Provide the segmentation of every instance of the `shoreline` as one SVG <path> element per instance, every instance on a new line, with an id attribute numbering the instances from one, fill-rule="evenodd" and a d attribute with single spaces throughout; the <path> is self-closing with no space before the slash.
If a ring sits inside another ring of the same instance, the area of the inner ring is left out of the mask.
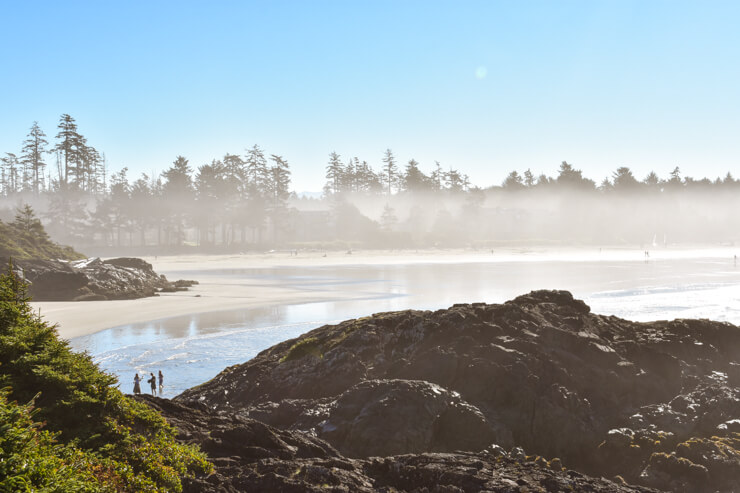
<path id="1" fill-rule="evenodd" d="M 489 251 L 473 250 L 377 250 L 344 252 L 330 251 L 298 252 L 297 256 L 291 254 L 289 250 L 237 255 L 189 255 L 140 257 L 152 264 L 157 273 L 166 275 L 170 280 L 185 276 L 201 283 L 185 291 L 132 300 L 69 302 L 32 302 L 31 306 L 47 321 L 56 325 L 60 337 L 68 339 L 91 334 L 118 326 L 186 315 L 235 309 L 355 299 L 362 294 L 322 288 L 319 284 L 308 289 L 283 284 L 279 280 L 268 277 L 257 279 L 251 277 L 240 283 L 235 283 L 233 276 L 213 274 L 219 270 L 250 270 L 292 268 L 351 267 L 357 265 L 451 264 L 460 263 L 577 262 L 658 262 L 662 260 L 693 259 L 705 258 L 714 262 L 727 262 L 728 267 L 733 268 L 733 257 L 739 249 L 730 247 L 683 249 L 659 248 L 650 251 L 650 257 L 646 257 L 644 251 L 633 248 L 589 248 L 560 249 L 540 248 L 512 248 Z"/>

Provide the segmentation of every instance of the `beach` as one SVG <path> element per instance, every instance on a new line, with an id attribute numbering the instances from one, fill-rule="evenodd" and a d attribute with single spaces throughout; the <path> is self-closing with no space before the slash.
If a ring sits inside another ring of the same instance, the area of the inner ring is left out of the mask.
<path id="1" fill-rule="evenodd" d="M 573 289 L 574 284 L 587 288 L 598 283 L 608 286 L 609 282 L 618 283 L 620 277 L 627 282 L 644 277 L 646 263 L 656 265 L 670 263 L 669 276 L 679 279 L 684 276 L 698 276 L 696 258 L 733 268 L 734 248 L 655 249 L 646 258 L 644 250 L 620 248 L 604 249 L 589 247 L 563 249 L 545 248 L 477 250 L 428 250 L 327 252 L 319 251 L 304 252 L 278 251 L 237 255 L 199 255 L 142 257 L 153 265 L 155 270 L 173 280 L 180 278 L 194 279 L 200 283 L 187 291 L 163 293 L 156 297 L 133 300 L 78 302 L 44 302 L 32 303 L 33 308 L 47 321 L 56 325 L 61 338 L 70 339 L 118 326 L 192 314 L 281 305 L 349 300 L 367 297 L 368 293 L 308 281 L 300 284 L 285 281 L 278 276 L 259 275 L 267 270 L 283 269 L 298 270 L 305 269 L 308 278 L 318 269 L 343 269 L 361 266 L 396 266 L 426 264 L 515 264 L 509 270 L 513 272 L 512 280 L 495 279 L 497 283 L 508 282 L 512 289 L 562 288 Z M 588 274 L 580 273 L 578 279 L 569 279 L 569 265 L 587 263 L 595 265 L 593 283 Z M 597 269 L 600 263 L 606 271 L 617 265 L 622 271 L 612 280 L 600 281 L 603 271 Z M 553 271 L 536 267 L 545 264 L 558 264 L 562 269 Z M 524 281 L 518 267 L 521 263 L 528 264 Z M 234 276 L 236 272 L 254 273 L 256 275 Z"/>

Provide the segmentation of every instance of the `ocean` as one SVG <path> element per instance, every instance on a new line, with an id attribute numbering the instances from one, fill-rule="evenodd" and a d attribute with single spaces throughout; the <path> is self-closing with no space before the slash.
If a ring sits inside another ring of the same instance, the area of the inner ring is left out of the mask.
<path id="1" fill-rule="evenodd" d="M 117 376 L 124 392 L 132 392 L 134 373 L 164 372 L 165 384 L 160 395 L 170 397 L 210 379 L 228 366 L 245 362 L 264 349 L 320 326 L 384 311 L 411 309 L 435 310 L 448 307 L 455 303 L 485 302 L 500 303 L 535 289 L 567 289 L 590 306 L 593 312 L 642 321 L 682 318 L 706 318 L 740 324 L 740 271 L 731 258 L 701 257 L 685 258 L 666 256 L 660 259 L 610 259 L 547 258 L 489 261 L 419 263 L 203 270 L 166 272 L 169 278 L 193 278 L 240 284 L 269 280 L 303 290 L 330 290 L 343 295 L 334 301 L 271 305 L 261 307 L 195 314 L 120 326 L 70 340 L 73 349 L 87 351 L 103 369 Z"/>

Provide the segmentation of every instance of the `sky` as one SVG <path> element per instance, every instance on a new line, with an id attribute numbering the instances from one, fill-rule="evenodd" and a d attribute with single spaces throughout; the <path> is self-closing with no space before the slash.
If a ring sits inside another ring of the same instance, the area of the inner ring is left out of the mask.
<path id="1" fill-rule="evenodd" d="M 329 153 L 338 152 L 344 160 L 355 156 L 380 170 L 384 151 L 390 147 L 401 166 L 413 158 L 429 173 L 436 162 L 468 174 L 473 185 L 499 185 L 512 169 L 554 175 L 564 159 L 598 182 L 625 165 L 640 179 L 652 171 L 665 178 L 677 165 L 685 176 L 717 178 L 730 171 L 740 177 L 740 29 L 740 2 L 625 1 L 347 1 L 199 1 L 53 2 L 0 0 L 0 153 L 19 153 L 30 126 L 36 120 L 53 142 L 60 114 L 72 114 L 88 143 L 105 154 L 111 171 L 129 168 L 129 177 L 162 172 L 181 154 L 193 168 L 258 144 L 267 154 L 282 155 L 291 165 L 294 191 L 321 191 Z"/>

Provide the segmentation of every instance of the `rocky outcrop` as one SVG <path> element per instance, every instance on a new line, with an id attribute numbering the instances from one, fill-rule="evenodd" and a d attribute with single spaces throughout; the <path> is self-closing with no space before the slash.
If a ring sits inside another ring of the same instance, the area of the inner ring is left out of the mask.
<path id="1" fill-rule="evenodd" d="M 703 320 L 684 320 L 637 323 L 591 313 L 587 305 L 564 291 L 537 291 L 497 306 L 481 303 L 456 305 L 446 310 L 384 313 L 321 328 L 272 347 L 245 364 L 229 367 L 211 381 L 178 395 L 177 402 L 256 419 L 285 430 L 305 432 L 327 441 L 344 456 L 363 461 L 365 474 L 370 456 L 418 454 L 392 464 L 432 463 L 447 455 L 438 453 L 463 450 L 469 453 L 453 457 L 479 457 L 494 444 L 505 450 L 522 449 L 597 478 L 602 476 L 671 491 L 731 491 L 740 489 L 740 370 L 740 329 L 730 324 Z"/>
<path id="2" fill-rule="evenodd" d="M 156 296 L 158 292 L 168 292 L 186 289 L 198 282 L 182 280 L 173 282 L 168 281 L 165 276 L 156 274 L 150 264 L 138 258 L 119 258 L 102 261 L 99 257 L 76 261 L 46 260 L 13 260 L 14 269 L 29 283 L 29 292 L 35 301 L 63 301 L 67 300 L 82 301 L 117 299 L 133 299 L 151 296 Z M 6 266 L 10 259 L 0 259 Z"/>
<path id="3" fill-rule="evenodd" d="M 495 447 L 476 453 L 427 453 L 364 459 L 346 458 L 325 441 L 300 431 L 278 429 L 238 414 L 214 411 L 203 405 L 183 405 L 175 402 L 143 395 L 136 397 L 161 413 L 177 430 L 179 440 L 200 446 L 214 464 L 215 472 L 205 477 L 183 478 L 184 493 L 269 491 L 274 492 L 435 492 L 439 493 L 540 491 L 547 492 L 580 491 L 626 493 L 648 493 L 656 490 L 631 486 L 618 482 L 587 477 L 577 472 L 565 470 L 558 461 L 546 461 L 541 458 L 503 454 Z"/>

